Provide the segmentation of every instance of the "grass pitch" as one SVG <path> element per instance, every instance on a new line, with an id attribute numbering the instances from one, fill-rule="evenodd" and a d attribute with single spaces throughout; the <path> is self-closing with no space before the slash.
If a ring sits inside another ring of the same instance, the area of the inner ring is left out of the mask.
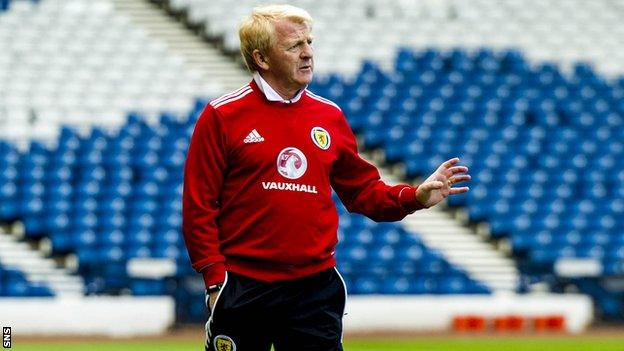
<path id="1" fill-rule="evenodd" d="M 460 337 L 421 337 L 410 339 L 405 338 L 391 339 L 357 339 L 345 340 L 345 351 L 453 351 L 458 350 L 483 351 L 487 350 L 524 351 L 578 351 L 619 351 L 624 350 L 624 331 L 622 336 L 607 336 L 535 337 L 502 337 L 498 336 Z M 58 342 L 49 341 L 43 342 L 20 342 L 18 338 L 13 338 L 13 349 L 19 351 L 83 351 L 194 351 L 203 350 L 201 341 L 187 340 L 172 340 L 122 341 L 74 342 L 70 341 Z"/>

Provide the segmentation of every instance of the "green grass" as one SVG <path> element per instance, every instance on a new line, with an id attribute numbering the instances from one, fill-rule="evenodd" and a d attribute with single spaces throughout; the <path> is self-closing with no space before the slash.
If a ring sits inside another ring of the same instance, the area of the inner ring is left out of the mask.
<path id="1" fill-rule="evenodd" d="M 624 350 L 624 336 L 620 337 L 510 337 L 450 337 L 446 338 L 438 337 L 423 337 L 412 339 L 357 339 L 345 341 L 345 351 L 444 351 L 467 350 L 474 351 L 497 350 L 513 351 L 517 350 L 556 351 L 578 350 L 587 351 L 617 351 Z M 13 338 L 13 350 L 22 351 L 117 351 L 192 351 L 202 350 L 201 341 L 173 341 L 169 340 L 157 341 L 115 341 L 87 342 L 38 342 L 20 343 L 18 338 Z"/>
<path id="2" fill-rule="evenodd" d="M 406 351 L 410 350 L 443 351 L 467 350 L 474 351 L 496 350 L 513 351 L 519 350 L 554 351 L 580 350 L 587 351 L 607 351 L 624 350 L 624 337 L 607 339 L 603 338 L 526 338 L 504 338 L 498 337 L 486 338 L 439 338 L 421 338 L 417 340 L 354 340 L 345 344 L 345 351 Z"/>

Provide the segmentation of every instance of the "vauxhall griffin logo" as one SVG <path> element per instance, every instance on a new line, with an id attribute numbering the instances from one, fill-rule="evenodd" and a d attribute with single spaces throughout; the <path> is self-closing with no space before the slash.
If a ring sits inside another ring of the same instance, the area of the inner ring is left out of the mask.
<path id="1" fill-rule="evenodd" d="M 288 179 L 297 179 L 303 176 L 307 169 L 307 160 L 304 154 L 299 149 L 292 147 L 287 147 L 278 153 L 277 162 L 277 167 L 279 174 Z M 318 191 L 315 185 L 302 184 L 286 182 L 263 181 L 262 186 L 264 190 L 270 190 L 300 192 L 314 194 L 318 194 Z"/>
<path id="2" fill-rule="evenodd" d="M 281 151 L 278 155 L 277 160 L 277 168 L 279 173 L 283 176 L 289 179 L 297 179 L 301 177 L 306 172 L 307 166 L 307 160 L 305 156 L 299 149 L 292 147 L 287 147 Z"/>

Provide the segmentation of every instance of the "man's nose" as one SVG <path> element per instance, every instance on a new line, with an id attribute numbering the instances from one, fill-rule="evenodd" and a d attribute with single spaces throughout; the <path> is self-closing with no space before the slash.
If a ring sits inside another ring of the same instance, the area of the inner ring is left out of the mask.
<path id="1" fill-rule="evenodd" d="M 313 56 L 313 48 L 311 44 L 305 42 L 301 55 L 302 58 L 312 58 Z"/>

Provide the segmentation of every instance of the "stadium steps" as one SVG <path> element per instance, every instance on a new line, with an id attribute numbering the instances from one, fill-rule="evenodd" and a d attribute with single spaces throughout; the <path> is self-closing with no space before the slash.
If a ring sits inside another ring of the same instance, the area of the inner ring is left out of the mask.
<path id="1" fill-rule="evenodd" d="M 424 243 L 442 253 L 448 261 L 465 269 L 471 278 L 481 281 L 494 291 L 516 291 L 519 283 L 519 275 L 514 262 L 489 243 L 483 241 L 469 229 L 464 226 L 449 213 L 437 207 L 424 211 L 420 211 L 402 221 L 409 230 L 418 232 Z"/>
<path id="2" fill-rule="evenodd" d="M 188 68 L 197 72 L 208 82 L 215 85 L 216 89 L 220 90 L 219 94 L 237 89 L 249 82 L 250 76 L 240 65 L 211 44 L 205 41 L 185 27 L 183 23 L 177 21 L 156 5 L 146 0 L 113 0 L 116 12 L 126 16 L 138 27 L 143 28 L 148 35 L 165 42 L 171 52 L 184 58 Z"/>
<path id="3" fill-rule="evenodd" d="M 21 270 L 29 281 L 34 282 L 42 283 L 48 286 L 56 296 L 60 296 L 83 295 L 85 289 L 83 279 L 78 276 L 72 275 L 70 271 L 64 268 L 58 268 L 56 263 L 52 259 L 44 257 L 42 252 L 32 249 L 27 243 L 21 242 L 14 236 L 7 233 L 0 229 L 0 260 L 3 265 Z"/>
<path id="4" fill-rule="evenodd" d="M 424 243 L 430 248 L 437 250 L 451 263 L 465 270 L 469 277 L 481 282 L 494 292 L 516 292 L 520 281 L 518 271 L 513 260 L 506 256 L 493 245 L 483 240 L 459 220 L 441 206 L 436 206 L 427 210 L 418 211 L 414 214 L 407 217 L 401 222 L 405 229 L 413 233 L 417 233 Z M 399 183 L 397 172 L 393 172 L 391 169 L 378 166 L 383 179 L 390 184 Z M 382 159 L 378 153 L 370 153 L 363 156 L 369 160 L 377 160 L 376 164 L 382 163 Z"/>

